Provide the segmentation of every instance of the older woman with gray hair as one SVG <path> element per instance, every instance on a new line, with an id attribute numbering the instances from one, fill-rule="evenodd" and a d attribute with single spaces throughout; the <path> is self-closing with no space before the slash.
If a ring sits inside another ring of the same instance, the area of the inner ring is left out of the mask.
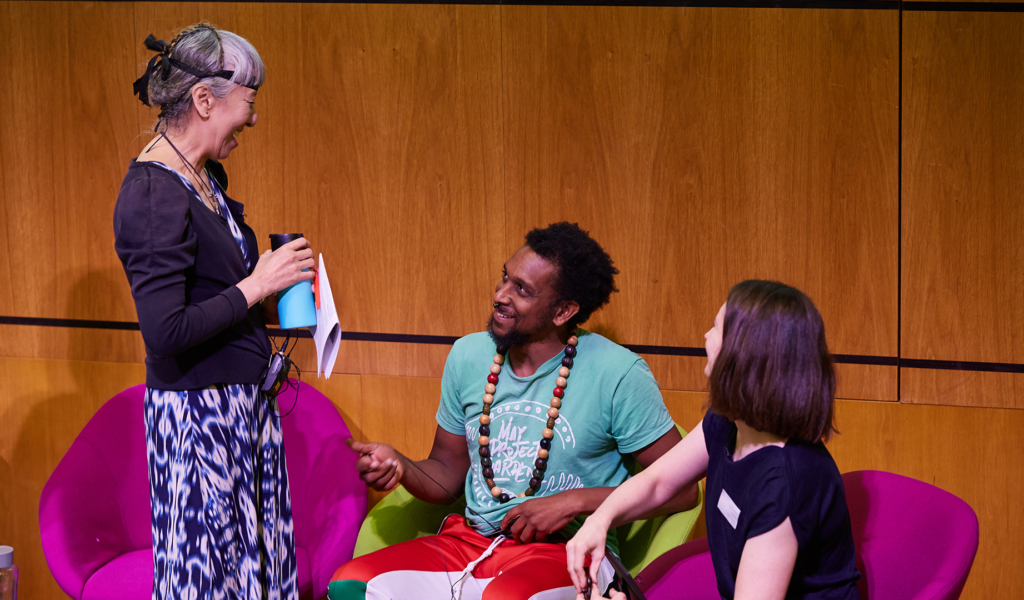
<path id="1" fill-rule="evenodd" d="M 296 562 L 290 499 L 281 428 L 274 396 L 260 390 L 271 353 L 260 303 L 263 298 L 312 276 L 313 258 L 307 242 L 301 239 L 260 255 L 254 233 L 246 223 L 242 205 L 228 197 L 226 175 L 218 161 L 228 158 L 244 128 L 256 126 L 256 94 L 264 80 L 264 63 L 247 40 L 207 24 L 196 24 L 181 31 L 169 44 L 148 36 L 146 46 L 158 52 L 134 87 L 144 104 L 161 108 L 155 137 L 129 165 L 114 210 L 115 247 L 131 287 L 147 354 L 145 415 L 151 496 L 155 580 L 153 599 L 297 599 Z"/>

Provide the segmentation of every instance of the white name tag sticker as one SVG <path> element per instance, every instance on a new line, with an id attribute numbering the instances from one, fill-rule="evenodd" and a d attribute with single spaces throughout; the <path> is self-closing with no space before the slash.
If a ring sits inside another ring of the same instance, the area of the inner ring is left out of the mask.
<path id="1" fill-rule="evenodd" d="M 733 528 L 736 529 L 741 511 L 729 495 L 728 495 L 723 488 L 717 504 L 717 507 L 722 514 Z"/>

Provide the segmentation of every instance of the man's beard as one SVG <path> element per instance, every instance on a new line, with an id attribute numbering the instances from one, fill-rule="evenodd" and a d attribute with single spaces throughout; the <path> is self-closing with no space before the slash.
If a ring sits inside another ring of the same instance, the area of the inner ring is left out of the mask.
<path id="1" fill-rule="evenodd" d="M 506 334 L 499 334 L 494 331 L 495 321 L 493 313 L 488 322 L 487 331 L 494 342 L 497 348 L 506 350 L 523 346 L 529 341 L 529 337 L 514 326 Z"/>

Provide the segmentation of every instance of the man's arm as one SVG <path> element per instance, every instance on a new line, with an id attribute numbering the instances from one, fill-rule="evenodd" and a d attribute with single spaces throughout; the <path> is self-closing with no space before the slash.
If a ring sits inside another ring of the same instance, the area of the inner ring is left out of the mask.
<path id="1" fill-rule="evenodd" d="M 521 541 L 544 540 L 548 534 L 558 531 L 579 515 L 588 515 L 594 512 L 615 488 L 609 487 L 597 487 L 568 490 L 554 495 L 531 499 L 509 510 L 502 522 L 502 528 L 506 527 L 515 520 L 512 526 L 512 536 Z M 646 469 L 683 439 L 678 430 L 674 427 L 653 443 L 634 453 L 634 457 Z M 649 518 L 678 512 L 696 507 L 698 500 L 697 481 L 684 488 L 668 502 L 637 518 Z"/>
<path id="2" fill-rule="evenodd" d="M 635 453 L 633 457 L 646 469 L 663 456 L 670 450 L 683 440 L 678 428 L 674 427 L 653 443 Z M 680 512 L 691 509 L 697 506 L 699 499 L 698 482 L 694 481 L 680 490 L 670 501 L 664 504 L 659 508 L 643 516 L 644 519 Z M 702 426 L 699 421 L 696 427 L 700 428 Z M 586 514 L 592 513 L 595 508 Z"/>
<path id="3" fill-rule="evenodd" d="M 363 443 L 348 439 L 348 445 L 361 455 L 356 465 L 361 477 L 367 485 L 378 491 L 388 491 L 400 483 L 416 497 L 422 500 L 437 504 L 448 504 L 461 495 L 470 463 L 465 436 L 450 433 L 438 425 L 429 457 L 423 460 L 413 461 L 397 451 L 390 444 L 371 442 Z"/>

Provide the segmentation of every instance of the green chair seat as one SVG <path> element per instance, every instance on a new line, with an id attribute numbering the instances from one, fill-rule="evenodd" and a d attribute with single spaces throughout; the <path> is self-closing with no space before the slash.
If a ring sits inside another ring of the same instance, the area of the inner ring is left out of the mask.
<path id="1" fill-rule="evenodd" d="M 416 498 L 402 486 L 398 486 L 373 507 L 366 516 L 359 531 L 354 550 L 354 557 L 358 557 L 392 545 L 420 537 L 437 534 L 444 517 L 452 513 L 463 514 L 464 508 L 457 501 L 447 505 L 431 504 Z"/>
<path id="2" fill-rule="evenodd" d="M 639 521 L 619 527 L 616 531 L 620 548 L 620 559 L 634 577 L 649 564 L 664 553 L 692 539 L 695 527 L 700 518 L 704 500 L 703 483 L 698 483 L 698 504 L 690 510 L 665 516 Z"/>
<path id="3" fill-rule="evenodd" d="M 356 541 L 354 557 L 358 557 L 391 545 L 424 536 L 436 534 L 445 516 L 453 513 L 464 514 L 464 509 L 458 501 L 447 505 L 435 505 L 417 499 L 402 486 L 398 486 L 370 510 L 363 522 Z M 690 540 L 702 509 L 704 496 L 703 485 L 699 485 L 698 504 L 690 510 L 662 517 L 638 521 L 621 527 L 616 530 L 620 548 L 620 559 L 634 576 L 661 554 Z"/>

